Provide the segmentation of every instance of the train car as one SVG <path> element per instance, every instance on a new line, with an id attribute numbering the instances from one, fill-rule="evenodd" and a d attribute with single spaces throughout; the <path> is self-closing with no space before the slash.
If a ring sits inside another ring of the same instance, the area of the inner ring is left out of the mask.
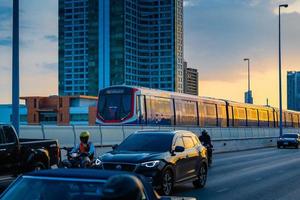
<path id="1" fill-rule="evenodd" d="M 211 98 L 206 98 L 178 93 L 137 87 L 119 86 L 114 86 L 101 90 L 99 93 L 96 122 L 99 124 L 114 125 L 128 124 L 163 125 L 183 125 L 212 127 L 217 126 L 227 127 L 227 119 L 226 102 L 223 100 L 219 100 Z"/>
<path id="2" fill-rule="evenodd" d="M 158 125 L 181 126 L 219 127 L 279 127 L 279 112 L 277 108 L 266 106 L 261 106 L 236 102 L 206 97 L 202 97 L 173 92 L 164 91 L 139 87 L 121 86 L 112 86 L 99 91 L 97 111 L 96 123 L 104 125 L 120 125 L 125 124 Z M 300 127 L 300 113 L 293 111 L 283 111 L 283 127 Z"/>

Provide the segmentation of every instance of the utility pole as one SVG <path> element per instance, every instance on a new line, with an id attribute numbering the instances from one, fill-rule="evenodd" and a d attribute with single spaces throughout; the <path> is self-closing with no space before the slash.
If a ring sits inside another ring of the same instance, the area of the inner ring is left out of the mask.
<path id="1" fill-rule="evenodd" d="M 19 135 L 19 123 L 20 119 L 19 114 L 19 0 L 13 0 L 13 38 L 12 59 L 12 108 L 12 123 L 15 128 L 18 135 Z"/>

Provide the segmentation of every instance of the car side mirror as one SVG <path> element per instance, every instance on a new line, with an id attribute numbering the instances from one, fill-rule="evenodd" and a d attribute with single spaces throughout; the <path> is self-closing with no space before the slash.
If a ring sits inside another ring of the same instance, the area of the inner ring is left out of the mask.
<path id="1" fill-rule="evenodd" d="M 119 145 L 117 144 L 116 144 L 112 146 L 112 149 L 115 150 L 117 149 Z"/>
<path id="2" fill-rule="evenodd" d="M 184 152 L 185 148 L 181 146 L 176 146 L 174 152 Z"/>

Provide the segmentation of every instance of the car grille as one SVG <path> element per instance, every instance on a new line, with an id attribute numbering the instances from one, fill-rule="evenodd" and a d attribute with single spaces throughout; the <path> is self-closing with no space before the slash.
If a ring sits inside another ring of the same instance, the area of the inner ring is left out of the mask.
<path id="1" fill-rule="evenodd" d="M 130 172 L 135 171 L 135 170 L 137 166 L 136 164 L 129 164 L 125 163 L 127 164 L 121 163 L 103 163 L 103 169 L 108 170 L 115 170 L 124 171 L 128 171 Z"/>

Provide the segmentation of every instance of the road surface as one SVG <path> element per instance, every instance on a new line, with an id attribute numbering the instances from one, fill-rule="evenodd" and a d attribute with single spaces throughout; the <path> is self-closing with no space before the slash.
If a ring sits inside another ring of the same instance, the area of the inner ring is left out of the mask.
<path id="1" fill-rule="evenodd" d="M 183 186 L 177 186 L 175 189 L 175 195 L 191 196 L 196 197 L 201 200 L 250 200 L 296 200 L 300 199 L 300 150 L 296 149 L 286 149 L 268 148 L 248 151 L 220 154 L 214 155 L 213 165 L 209 171 L 207 186 L 203 189 L 194 189 L 191 183 Z"/>

